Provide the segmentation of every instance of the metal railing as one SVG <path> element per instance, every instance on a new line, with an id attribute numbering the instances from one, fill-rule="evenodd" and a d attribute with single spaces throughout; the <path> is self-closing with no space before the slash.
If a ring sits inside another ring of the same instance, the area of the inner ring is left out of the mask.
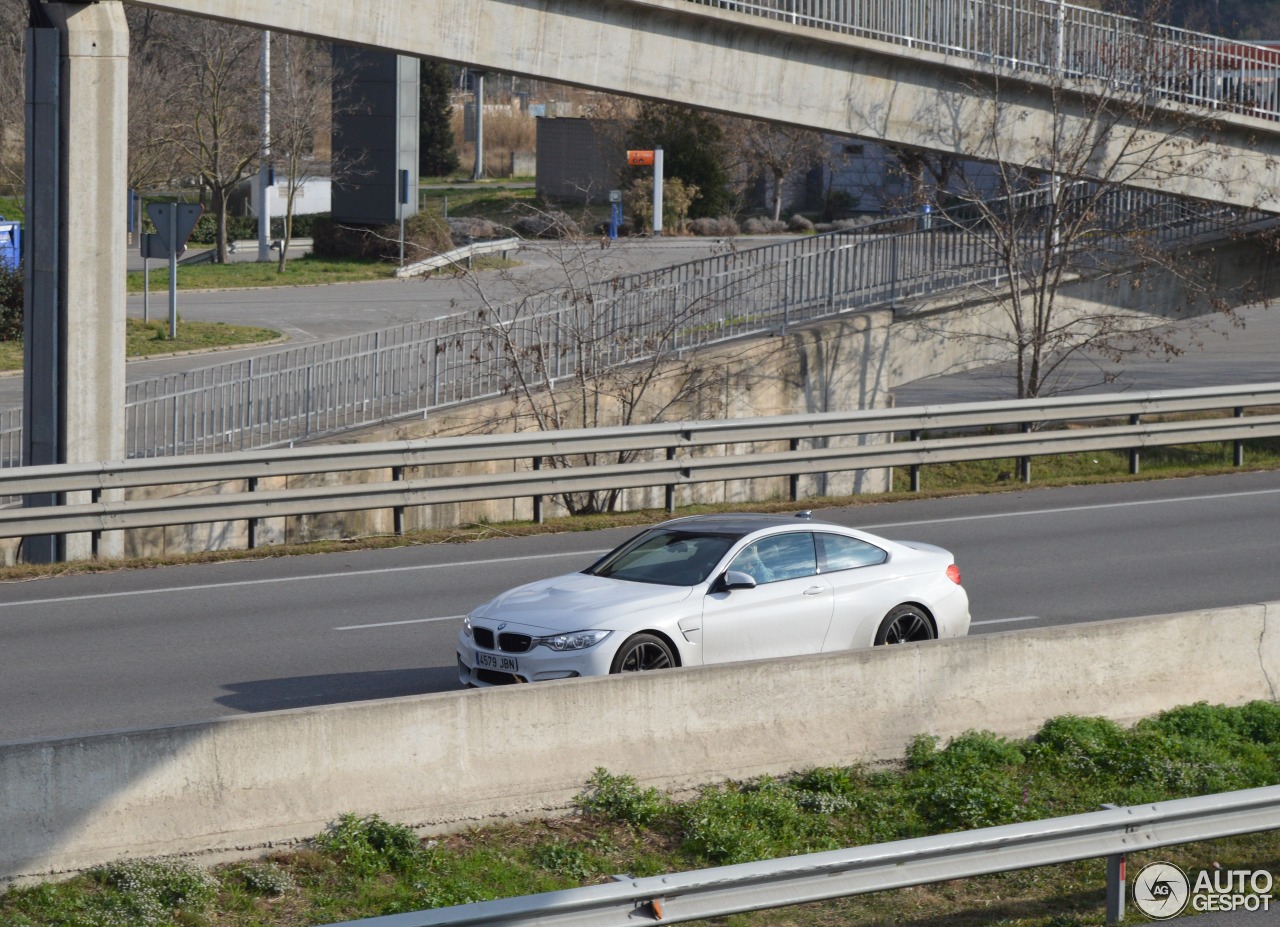
<path id="1" fill-rule="evenodd" d="M 402 527 L 405 507 L 532 497 L 570 493 L 665 487 L 668 508 L 674 508 L 679 487 L 717 481 L 786 478 L 797 498 L 800 475 L 978 460 L 1019 458 L 1114 449 L 1129 450 L 1135 465 L 1139 448 L 1210 442 L 1235 442 L 1237 465 L 1243 461 L 1243 441 L 1280 435 L 1280 415 L 1266 410 L 1280 406 L 1280 383 L 1247 386 L 786 416 L 301 448 L 0 470 L 0 495 L 89 493 L 92 502 L 0 510 L 0 537 L 89 532 L 393 508 Z M 259 479 L 357 470 L 386 471 L 390 480 L 256 490 Z M 491 474 L 423 475 L 423 468 L 512 460 L 511 470 Z M 122 498 L 122 490 L 191 483 L 198 487 L 170 498 Z M 1194 418 L 1154 421 L 1149 418 L 1189 414 Z M 889 444 L 902 433 L 915 439 Z"/>
<path id="2" fill-rule="evenodd" d="M 1049 0 L 868 0 L 689 0 L 695 4 L 748 14 L 773 20 L 878 40 L 912 50 L 926 50 L 971 63 L 974 68 L 1001 68 L 1030 75 L 1101 81 L 1111 88 L 1156 95 L 1166 100 L 1280 120 L 1280 50 Z"/>
<path id="3" fill-rule="evenodd" d="M 1009 269 L 990 217 L 1015 210 L 1031 216 L 1045 207 L 1046 193 L 1041 190 L 978 206 L 968 205 L 932 215 L 926 228 L 924 215 L 897 217 L 858 228 L 715 256 L 650 273 L 639 273 L 585 286 L 575 293 L 541 293 L 516 301 L 382 330 L 265 353 L 246 359 L 131 383 L 126 388 L 127 457 L 223 452 L 312 440 L 361 426 L 556 383 L 567 377 L 593 375 L 658 354 L 672 354 L 854 311 L 868 310 L 999 282 Z M 1146 248 L 1276 221 L 1273 217 L 1147 192 L 1116 189 L 1096 202 L 1098 234 L 1078 242 L 1096 260 L 1123 259 L 1133 241 Z M 21 464 L 20 414 L 0 421 L 0 448 L 9 467 Z M 1066 194 L 1087 202 L 1093 187 L 1079 183 Z M 1034 261 L 1038 245 L 1029 245 L 1024 257 Z"/>
<path id="4" fill-rule="evenodd" d="M 523 241 L 517 237 L 498 240 L 474 242 L 452 250 L 419 260 L 397 269 L 396 277 L 404 277 L 427 273 L 431 271 L 458 266 L 470 268 L 475 258 L 496 253 L 505 254 L 518 248 Z"/>
<path id="5" fill-rule="evenodd" d="M 1143 850 L 1280 828 L 1280 786 L 1272 786 L 926 837 L 908 839 L 882 844 L 636 879 L 620 875 L 611 883 L 345 922 L 328 927 L 534 927 L 627 927 L 639 923 L 679 923 L 931 883 L 1097 858 L 1121 856 Z M 1108 890 L 1109 899 L 1116 891 L 1114 866 Z M 1122 898 L 1124 883 L 1120 876 L 1118 888 Z"/>

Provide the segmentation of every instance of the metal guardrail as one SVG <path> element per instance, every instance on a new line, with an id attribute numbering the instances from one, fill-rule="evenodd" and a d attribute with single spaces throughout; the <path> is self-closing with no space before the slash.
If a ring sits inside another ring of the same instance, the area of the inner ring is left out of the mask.
<path id="1" fill-rule="evenodd" d="M 1001 68 L 1037 77 L 1056 76 L 1079 81 L 1098 80 L 1113 88 L 1154 95 L 1174 103 L 1184 103 L 1272 120 L 1280 119 L 1280 50 L 1050 0 L 789 0 L 689 0 L 696 4 L 818 29 L 871 38 L 914 51 L 924 49 L 982 69 Z"/>
<path id="2" fill-rule="evenodd" d="M 595 372 L 644 359 L 655 351 L 677 352 L 851 312 L 890 306 L 998 281 L 1006 270 L 982 213 L 969 206 L 933 216 L 931 229 L 924 228 L 923 216 L 898 217 L 854 229 L 720 255 L 649 273 L 640 273 L 593 284 L 571 298 L 542 293 L 520 301 L 373 332 L 260 354 L 255 357 L 128 384 L 126 391 L 127 457 L 235 451 L 314 439 L 364 425 L 503 394 L 518 382 L 537 388 L 583 369 Z M 1144 247 L 1196 238 L 1275 219 L 1148 192 L 1111 191 L 1096 205 L 1099 230 L 1113 233 L 1088 238 L 1091 259 L 1123 259 L 1127 240 L 1138 231 Z M 20 465 L 20 414 L 7 421 L 0 415 L 0 465 Z M 984 206 L 983 211 L 1019 211 L 1032 215 L 1044 205 L 1044 193 L 1035 191 Z M 1086 185 L 1068 194 L 1087 199 Z"/>
<path id="3" fill-rule="evenodd" d="M 1113 449 L 1129 450 L 1136 467 L 1138 448 L 1208 442 L 1235 442 L 1237 463 L 1242 462 L 1244 440 L 1280 436 L 1280 413 L 1246 414 L 1246 410 L 1280 406 L 1280 383 L 1251 386 L 866 411 L 377 443 L 23 468 L 0 470 L 0 494 L 90 493 L 93 500 L 68 505 L 0 510 L 0 537 L 86 532 L 380 509 L 402 510 L 412 506 L 663 486 L 671 509 L 678 487 L 713 481 L 787 477 L 795 498 L 800 475 L 973 460 L 1018 458 Z M 388 469 L 390 481 L 256 490 L 258 479 L 334 472 Z M 413 469 L 479 461 L 528 461 L 528 468 L 487 475 L 414 476 Z M 221 484 L 244 480 L 247 491 L 214 493 L 202 489 L 165 498 L 119 498 L 125 489 L 182 484 Z M 1210 413 L 1216 409 L 1225 414 L 1174 421 L 1143 421 L 1143 417 Z M 1050 424 L 1118 420 L 1126 424 L 1049 428 Z M 867 443 L 903 433 L 917 439 L 899 443 Z M 787 444 L 786 451 L 759 447 L 742 454 L 741 445 Z M 1008 433 L 963 433 L 1000 426 L 1018 428 Z M 927 431 L 946 430 L 945 437 L 925 437 Z"/>
<path id="4" fill-rule="evenodd" d="M 899 841 L 877 845 L 637 879 L 622 876 L 612 883 L 345 922 L 330 927 L 591 927 L 631 927 L 638 923 L 678 923 L 955 879 L 1132 853 L 1142 850 L 1280 828 L 1280 786 L 1266 787 Z"/>
<path id="5" fill-rule="evenodd" d="M 461 265 L 470 268 L 473 258 L 494 253 L 505 253 L 518 249 L 522 242 L 521 238 L 507 238 L 499 240 L 476 242 L 421 260 L 397 269 L 396 277 L 406 277 L 452 266 Z"/>

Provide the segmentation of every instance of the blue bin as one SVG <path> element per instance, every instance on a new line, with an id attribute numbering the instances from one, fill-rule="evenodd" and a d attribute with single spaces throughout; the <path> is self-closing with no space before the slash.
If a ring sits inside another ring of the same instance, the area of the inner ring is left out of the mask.
<path id="1" fill-rule="evenodd" d="M 21 240 L 21 223 L 4 221 L 0 215 L 0 267 L 11 269 L 15 269 L 19 266 L 22 257 Z"/>

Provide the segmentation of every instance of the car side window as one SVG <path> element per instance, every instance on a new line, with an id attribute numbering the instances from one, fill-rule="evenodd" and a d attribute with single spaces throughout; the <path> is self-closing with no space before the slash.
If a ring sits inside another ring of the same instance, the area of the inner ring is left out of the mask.
<path id="1" fill-rule="evenodd" d="M 882 549 L 870 543 L 854 538 L 834 534 L 820 533 L 818 537 L 822 555 L 822 569 L 824 573 L 883 563 L 887 560 L 887 553 Z"/>
<path id="2" fill-rule="evenodd" d="M 816 551 L 813 535 L 807 531 L 777 535 L 754 542 L 742 550 L 727 569 L 749 574 L 759 584 L 814 575 L 817 571 Z"/>

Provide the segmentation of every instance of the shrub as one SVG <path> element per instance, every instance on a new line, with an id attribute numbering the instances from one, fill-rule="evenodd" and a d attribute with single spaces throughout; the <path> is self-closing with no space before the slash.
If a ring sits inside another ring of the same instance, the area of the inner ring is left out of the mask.
<path id="1" fill-rule="evenodd" d="M 747 235 L 778 234 L 786 231 L 786 223 L 758 217 L 752 217 L 743 224 L 742 231 Z"/>
<path id="2" fill-rule="evenodd" d="M 735 236 L 740 234 L 740 229 L 736 221 L 732 217 L 709 218 L 704 217 L 691 220 L 687 225 L 687 230 L 692 234 L 698 236 Z"/>
<path id="3" fill-rule="evenodd" d="M 815 226 L 813 222 L 803 215 L 797 213 L 790 218 L 787 223 L 787 229 L 792 232 L 805 234 L 814 232 Z"/>
<path id="4" fill-rule="evenodd" d="M 1049 720 L 1035 737 L 1037 751 L 1053 758 L 1053 765 L 1069 776 L 1091 778 L 1105 772 L 1107 767 L 1114 765 L 1114 756 L 1125 740 L 1124 731 L 1114 722 L 1101 718 L 1089 718 L 1067 715 Z"/>
<path id="5" fill-rule="evenodd" d="M 376 815 L 361 817 L 347 813 L 314 841 L 318 848 L 337 857 L 358 875 L 365 876 L 387 871 L 404 872 L 422 861 L 422 849 L 418 837 L 409 827 L 389 822 Z"/>
<path id="6" fill-rule="evenodd" d="M 338 224 L 328 217 L 318 217 L 312 224 L 313 253 L 318 257 L 335 259 L 352 258 L 393 261 L 399 258 L 400 238 L 399 225 L 371 227 Z M 405 220 L 405 260 L 410 263 L 427 256 L 452 250 L 453 244 L 447 223 L 442 217 L 427 213 L 419 213 Z"/>
<path id="7" fill-rule="evenodd" d="M 706 788 L 698 799 L 681 807 L 680 818 L 684 834 L 682 846 L 687 853 L 716 864 L 730 864 L 834 848 L 831 822 L 820 800 L 806 810 L 796 799 L 807 794 L 770 778 L 751 784 L 730 784 L 722 788 Z"/>
<path id="8" fill-rule="evenodd" d="M 90 870 L 89 876 L 107 891 L 97 899 L 97 910 L 87 918 L 90 923 L 104 927 L 169 924 L 177 913 L 202 914 L 216 897 L 220 884 L 215 875 L 195 865 L 174 859 L 143 858 L 119 861 Z"/>
<path id="9" fill-rule="evenodd" d="M 509 234 L 509 230 L 489 220 L 476 217 L 464 217 L 446 219 L 453 242 L 457 244 L 464 244 L 477 239 L 492 239 L 501 238 Z"/>
<path id="10" fill-rule="evenodd" d="M 240 884 L 244 889 L 252 894 L 269 897 L 279 897 L 294 891 L 297 887 L 293 877 L 276 863 L 251 863 L 233 868 L 227 875 Z"/>
<path id="11" fill-rule="evenodd" d="M 527 238 L 559 239 L 579 237 L 580 229 L 576 222 L 566 214 L 557 211 L 523 216 L 514 221 L 512 227 L 521 236 Z"/>
<path id="12" fill-rule="evenodd" d="M 602 768 L 597 768 L 588 782 L 588 788 L 575 797 L 574 804 L 581 811 L 613 821 L 644 827 L 668 810 L 668 801 L 654 788 L 641 789 L 630 775 L 614 776 Z"/>
<path id="13" fill-rule="evenodd" d="M 21 341 L 23 334 L 23 310 L 24 288 L 23 272 L 21 266 L 11 267 L 0 263 L 0 341 Z"/>

